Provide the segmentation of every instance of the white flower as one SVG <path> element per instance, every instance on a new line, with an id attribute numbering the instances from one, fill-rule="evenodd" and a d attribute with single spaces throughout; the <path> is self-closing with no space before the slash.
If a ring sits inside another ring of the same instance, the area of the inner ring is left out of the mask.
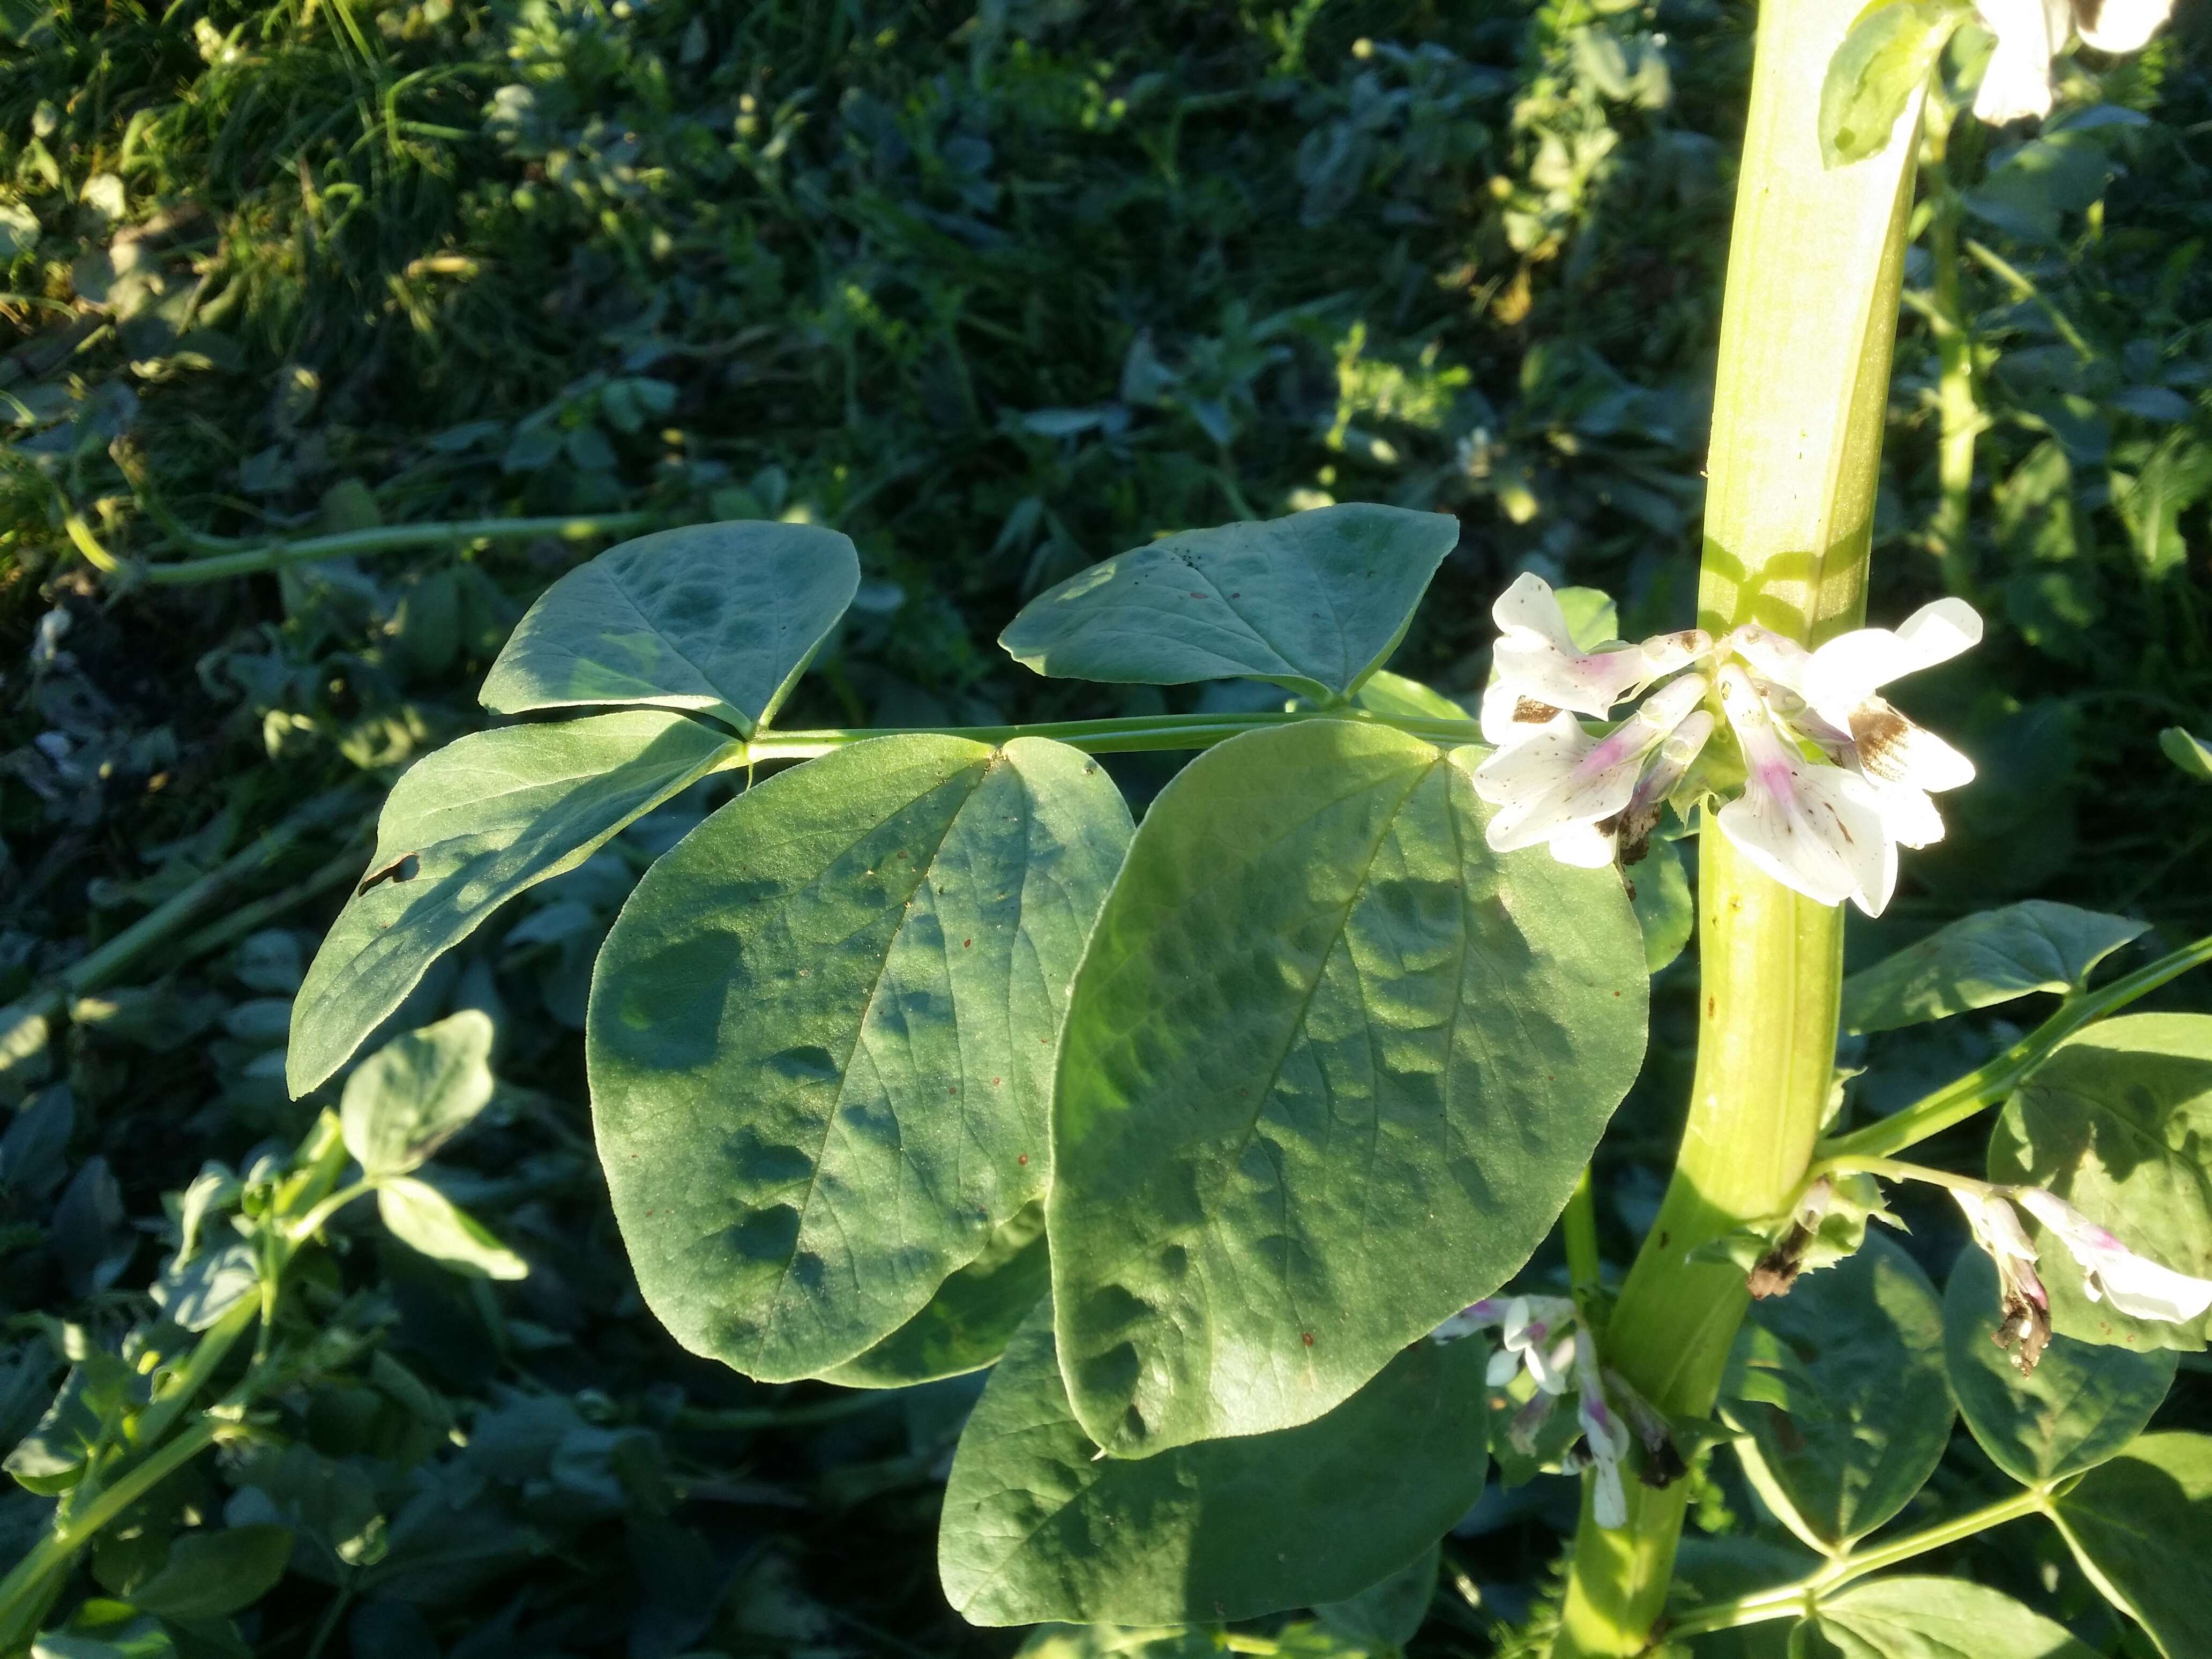
<path id="1" fill-rule="evenodd" d="M 1474 787 L 1482 798 L 1500 807 L 1485 833 L 1493 850 L 1506 852 L 1547 842 L 1561 861 L 1601 868 L 1614 860 L 1612 834 L 1597 827 L 1628 809 L 1648 767 L 1698 708 L 1708 687 L 1704 677 L 1692 673 L 1674 680 L 1650 696 L 1632 715 L 1604 738 L 1591 738 L 1573 714 L 1560 709 L 1531 736 L 1495 750 L 1474 774 Z"/>
<path id="2" fill-rule="evenodd" d="M 1976 0 L 1976 10 L 1996 40 L 1972 108 L 1977 117 L 1990 124 L 2049 114 L 2052 102 L 2051 64 L 2077 30 L 2083 42 L 2101 52 L 2122 54 L 2139 50 L 2170 15 L 2172 0 Z"/>
<path id="3" fill-rule="evenodd" d="M 1585 653 L 1576 643 L 1550 584 L 1533 574 L 1522 574 L 1496 602 L 1492 613 L 1501 635 L 1493 651 L 1494 678 L 1483 700 L 1482 721 L 1486 740 L 1501 747 L 1546 724 L 1562 709 L 1603 719 L 1613 707 L 1711 651 L 1711 640 L 1699 630 L 1659 635 L 1634 646 L 1613 641 Z"/>
<path id="4" fill-rule="evenodd" d="M 2018 1188 L 2013 1194 L 2016 1201 L 2062 1240 L 2084 1275 L 2086 1291 L 2091 1300 L 2108 1299 L 2116 1310 L 2132 1317 L 2175 1323 L 2191 1322 L 2212 1307 L 2212 1281 L 2193 1278 L 2134 1254 L 2112 1235 L 2051 1193 L 2039 1188 Z"/>
<path id="5" fill-rule="evenodd" d="M 2023 1376 L 2032 1374 L 2051 1336 L 2047 1294 L 2033 1267 L 2039 1255 L 2010 1204 L 1999 1195 L 1952 1188 L 1953 1195 L 1966 1214 L 1976 1243 L 1992 1258 L 1999 1275 L 2002 1317 L 1992 1340 L 2013 1353 L 2014 1363 Z"/>
<path id="6" fill-rule="evenodd" d="M 1898 857 L 1873 787 L 1854 771 L 1809 760 L 1777 729 L 1768 707 L 1741 666 L 1731 663 L 1719 673 L 1720 696 L 1743 754 L 1747 775 L 1742 795 L 1721 808 L 1716 820 L 1723 832 L 1752 863 L 1778 882 L 1826 904 L 1850 899 L 1869 915 L 1879 915 L 1893 889 Z"/>
<path id="7" fill-rule="evenodd" d="M 1857 629 L 1813 650 L 1755 624 L 1741 625 L 1720 641 L 1695 629 L 1583 652 L 1574 643 L 1555 594 L 1539 577 L 1522 575 L 1497 603 L 1496 675 L 1483 700 L 1481 727 L 1494 751 L 1474 769 L 1476 793 L 1497 808 L 1485 835 L 1492 849 L 1505 853 L 1545 842 L 1559 862 L 1595 868 L 1639 860 L 1662 813 L 1717 728 L 1706 696 L 1714 690 L 1746 767 L 1740 796 L 1717 805 L 1714 821 L 1753 863 L 1775 879 L 1826 904 L 1850 901 L 1879 915 L 1895 888 L 1899 846 L 1922 848 L 1942 837 L 1943 822 L 1929 796 L 1972 781 L 1973 764 L 1948 744 L 1906 718 L 1880 694 L 1890 681 L 1954 657 L 1980 640 L 1983 623 L 1970 605 L 1952 598 L 1923 607 L 1897 629 Z M 1593 734 L 1577 716 L 1609 718 L 1616 703 L 1642 696 L 1643 703 L 1609 730 Z"/>
<path id="8" fill-rule="evenodd" d="M 1574 1354 L 1578 1400 L 1577 1412 L 1594 1474 L 1592 1494 L 1592 1516 L 1601 1528 L 1614 1529 L 1626 1526 L 1627 1515 L 1620 1463 L 1630 1443 L 1629 1429 L 1610 1407 L 1604 1394 L 1594 1343 L 1585 1329 L 1576 1332 Z"/>

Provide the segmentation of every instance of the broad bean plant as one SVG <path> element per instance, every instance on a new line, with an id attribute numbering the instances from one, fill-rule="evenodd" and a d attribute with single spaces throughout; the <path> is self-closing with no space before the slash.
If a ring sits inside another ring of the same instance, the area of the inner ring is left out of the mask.
<path id="1" fill-rule="evenodd" d="M 2117 977 L 2099 969 L 2145 925 L 2040 901 L 1966 918 L 1845 980 L 1842 912 L 1881 914 L 1974 763 L 1885 693 L 1977 644 L 1982 620 L 1960 597 L 1863 625 L 1874 485 L 1923 87 L 1966 7 L 1890 0 L 1853 19 L 1826 0 L 1771 0 L 1761 10 L 1716 404 L 1699 611 L 1674 632 L 1622 641 L 1605 596 L 1522 574 L 1496 599 L 1491 683 L 1472 710 L 1385 667 L 1462 527 L 1451 515 L 1355 503 L 1171 534 L 1063 580 L 1010 619 L 1001 645 L 1038 675 L 1127 686 L 1261 682 L 1274 707 L 981 728 L 804 731 L 776 717 L 860 583 L 852 543 L 809 524 L 739 521 L 661 532 L 613 548 L 554 583 L 519 624 L 482 689 L 500 724 L 416 763 L 386 801 L 374 854 L 296 999 L 288 1082 L 308 1095 L 380 1040 L 432 963 L 521 890 L 573 868 L 643 815 L 717 774 L 744 785 L 651 866 L 598 953 L 586 1030 L 597 1150 L 643 1297 L 678 1342 L 756 1379 L 891 1389 L 992 1368 L 949 1469 L 938 1556 L 945 1597 L 975 1624 L 1221 1628 L 1291 1609 L 1358 1604 L 1388 1646 L 1437 1575 L 1436 1544 L 1494 1480 L 1581 1471 L 1583 1515 L 1547 1644 L 1555 1655 L 1682 1652 L 1720 1632 L 1788 1621 L 1790 1653 L 2042 1659 L 2089 1651 L 2047 1613 L 1970 1581 L 1888 1570 L 2025 1516 L 2055 1524 L 2089 1582 L 2168 1659 L 2212 1651 L 2203 1584 L 2212 1436 L 2145 1431 L 2212 1312 L 2212 1016 L 2120 1011 L 2212 955 L 2203 939 Z M 71 1555 L 161 1472 L 243 1425 L 256 1378 L 171 1438 L 227 1344 L 270 1316 L 289 1261 L 343 1203 L 373 1192 L 389 1227 L 460 1271 L 497 1276 L 520 1264 L 411 1170 L 483 1103 L 483 1033 L 439 1027 L 376 1049 L 292 1161 L 205 1182 L 185 1204 L 169 1322 L 203 1337 L 154 1367 L 88 1362 L 20 1474 L 65 1490 L 128 1443 L 167 1448 L 76 1505 L 10 1586 L 31 1629 Z M 1601 1260 L 1590 1163 L 1645 1056 L 1650 986 L 1696 933 L 1700 1048 L 1676 1174 L 1633 1262 Z M 1838 1115 L 1838 1042 L 2041 994 L 2057 1012 L 1978 1070 L 1856 1127 Z M 1811 1565 L 1702 1595 L 1674 1567 L 1692 1473 L 1723 1447 Z M 1979 113 L 1999 121 L 2048 109 L 2050 60 L 2075 26 L 2100 49 L 2139 46 L 2163 15 L 2137 0 L 2063 15 L 2035 0 L 1988 0 Z M 1884 1532 L 1928 1482 L 1960 1418 L 2014 1491 L 1913 1533 Z M 1973 1242 L 1942 1292 L 1887 1231 L 1898 1182 L 1947 1188 Z M 1138 820 L 1099 756 L 1193 750 Z M 1970 1172 L 1898 1155 L 1992 1111 L 1985 1158 Z M 1529 1268 L 1556 1231 L 1565 1275 Z"/>

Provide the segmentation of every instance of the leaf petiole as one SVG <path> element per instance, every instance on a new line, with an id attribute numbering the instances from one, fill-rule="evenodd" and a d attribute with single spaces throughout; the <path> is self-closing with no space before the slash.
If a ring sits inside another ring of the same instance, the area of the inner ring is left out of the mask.
<path id="1" fill-rule="evenodd" d="M 2094 992 L 2071 994 L 2048 1019 L 1989 1062 L 1893 1115 L 1850 1133 L 1820 1143 L 1815 1157 L 1824 1160 L 1881 1158 L 1911 1146 L 2003 1101 L 2049 1054 L 2075 1032 L 2196 967 L 2212 961 L 2212 935 L 2205 936 Z"/>

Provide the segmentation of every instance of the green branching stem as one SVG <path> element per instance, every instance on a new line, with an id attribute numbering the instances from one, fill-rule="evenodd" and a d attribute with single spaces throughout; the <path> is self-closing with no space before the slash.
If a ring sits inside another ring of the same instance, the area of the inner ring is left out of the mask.
<path id="1" fill-rule="evenodd" d="M 732 765 L 810 758 L 860 742 L 888 736 L 933 735 L 957 737 L 998 745 L 1024 737 L 1052 739 L 1091 753 L 1200 750 L 1248 732 L 1317 719 L 1347 720 L 1389 727 L 1443 746 L 1480 743 L 1480 728 L 1475 720 L 1387 715 L 1350 706 L 1234 714 L 1171 714 L 1004 726 L 848 728 L 757 732 Z"/>
<path id="2" fill-rule="evenodd" d="M 185 531 L 173 520 L 164 521 L 166 532 L 193 548 L 199 556 L 179 562 L 119 566 L 111 555 L 95 558 L 90 549 L 82 549 L 101 568 L 151 586 L 195 584 L 260 574 L 335 557 L 453 545 L 474 541 L 548 538 L 574 541 L 617 539 L 653 528 L 660 516 L 648 510 L 588 516 L 482 519 L 384 526 L 296 540 L 246 544 Z"/>
<path id="3" fill-rule="evenodd" d="M 1954 1519 L 1833 1560 L 1800 1581 L 1753 1595 L 1695 1608 L 1667 1621 L 1663 1633 L 1671 1640 L 1781 1618 L 1808 1616 L 1817 1610 L 1820 1598 L 1860 1578 L 1946 1546 L 1960 1542 L 2015 1519 L 2050 1511 L 2051 1488 L 2032 1487 Z"/>
<path id="4" fill-rule="evenodd" d="M 1854 1132 L 1820 1142 L 1817 1154 L 1824 1159 L 1885 1158 L 1908 1148 L 2003 1101 L 2061 1043 L 2084 1027 L 2114 1012 L 2189 970 L 2212 961 L 2212 935 L 2208 935 L 2094 991 L 2072 993 L 2049 1018 L 1980 1067 L 1898 1112 Z"/>

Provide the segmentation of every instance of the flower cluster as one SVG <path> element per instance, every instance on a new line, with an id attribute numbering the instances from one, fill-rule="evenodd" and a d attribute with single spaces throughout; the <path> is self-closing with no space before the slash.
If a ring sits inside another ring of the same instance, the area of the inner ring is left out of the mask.
<path id="1" fill-rule="evenodd" d="M 1993 1340 L 2010 1352 L 2022 1376 L 2031 1374 L 2051 1336 L 2047 1292 L 2035 1269 L 2039 1255 L 2012 1206 L 2024 1209 L 2063 1244 L 2082 1274 L 2086 1295 L 2132 1317 L 2174 1323 L 2188 1322 L 2212 1308 L 2212 1280 L 2192 1278 L 2132 1252 L 2117 1237 L 2048 1190 L 2033 1188 L 1994 1188 L 1983 1191 L 1954 1188 L 1954 1194 L 1965 1212 L 1975 1241 L 1995 1261 L 2000 1278 L 2001 1322 Z"/>
<path id="2" fill-rule="evenodd" d="M 1575 1305 L 1566 1298 L 1540 1296 L 1487 1297 L 1463 1310 L 1435 1330 L 1432 1340 L 1443 1343 L 1491 1328 L 1499 1331 L 1499 1346 L 1492 1352 L 1486 1375 L 1490 1387 L 1503 1388 L 1525 1367 L 1535 1390 L 1508 1425 L 1507 1437 L 1523 1455 L 1533 1455 L 1541 1431 L 1559 1400 L 1573 1387 L 1581 1437 L 1562 1459 L 1563 1473 L 1593 1468 L 1592 1514 L 1601 1528 L 1619 1528 L 1627 1522 L 1621 1467 L 1631 1441 L 1631 1431 L 1608 1397 L 1608 1387 L 1621 1394 L 1647 1449 L 1643 1475 L 1647 1484 L 1663 1485 L 1684 1472 L 1668 1425 L 1620 1381 L 1601 1371 L 1594 1339 L 1577 1321 Z"/>
<path id="3" fill-rule="evenodd" d="M 1997 124 L 2048 114 L 2052 106 L 2051 62 L 2077 33 L 2083 43 L 2104 53 L 2126 53 L 2139 50 L 2170 15 L 2172 0 L 1975 0 L 1976 11 L 1996 40 L 1972 106 L 1977 118 Z"/>
<path id="4" fill-rule="evenodd" d="M 1642 859 L 1662 809 L 1717 734 L 1716 703 L 1742 761 L 1741 790 L 1713 814 L 1720 829 L 1749 860 L 1778 881 L 1826 904 L 1850 901 L 1878 915 L 1895 888 L 1899 846 L 1923 848 L 1942 837 L 1943 823 L 1929 796 L 1972 781 L 1973 765 L 1948 744 L 1908 720 L 1879 694 L 1889 681 L 1948 659 L 1980 641 L 1982 620 L 1966 602 L 1950 598 L 1925 606 L 1896 629 L 1859 629 L 1812 649 L 1753 623 L 1717 639 L 1697 629 L 1583 650 L 1574 640 L 1555 593 L 1540 577 L 1523 574 L 1495 604 L 1494 678 L 1481 702 L 1481 729 L 1494 751 L 1474 772 L 1476 793 L 1497 808 L 1486 835 L 1501 853 L 1544 843 L 1560 861 L 1595 868 Z M 1627 718 L 1597 734 L 1579 718 L 1609 720 L 1615 705 L 1641 698 Z"/>

